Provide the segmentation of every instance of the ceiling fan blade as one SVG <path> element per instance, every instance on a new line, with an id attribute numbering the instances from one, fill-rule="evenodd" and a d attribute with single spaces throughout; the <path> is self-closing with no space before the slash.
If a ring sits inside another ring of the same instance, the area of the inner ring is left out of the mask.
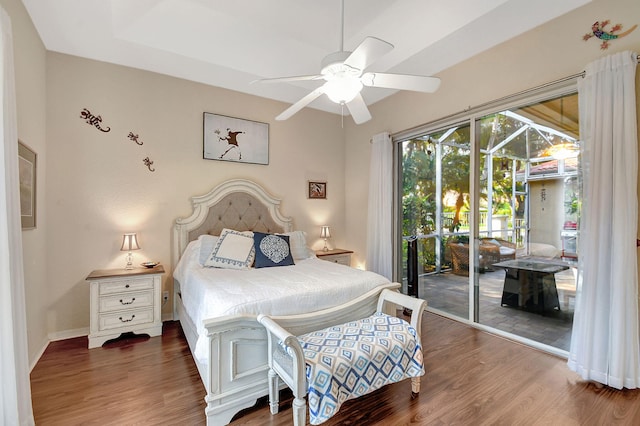
<path id="1" fill-rule="evenodd" d="M 323 94 L 324 92 L 323 85 L 308 94 L 292 105 L 276 117 L 275 119 L 279 121 L 285 120 L 289 118 L 310 103 Z"/>
<path id="2" fill-rule="evenodd" d="M 356 124 L 360 124 L 370 120 L 372 117 L 360 93 L 358 93 L 354 99 L 346 104 L 349 111 L 353 119 Z"/>
<path id="3" fill-rule="evenodd" d="M 420 76 L 401 74 L 377 73 L 366 73 L 362 75 L 361 80 L 364 86 L 414 91 L 429 93 L 435 92 L 440 87 L 440 79 L 435 77 Z"/>
<path id="4" fill-rule="evenodd" d="M 347 58 L 344 62 L 344 64 L 362 71 L 372 64 L 381 57 L 393 49 L 393 45 L 380 39 L 373 37 L 367 37 Z"/>
<path id="5" fill-rule="evenodd" d="M 276 83 L 296 81 L 315 80 L 321 79 L 324 77 L 321 75 L 307 75 L 305 76 L 292 76 L 288 77 L 270 78 L 260 79 L 254 80 L 250 83 L 252 84 L 257 82 L 262 83 Z"/>

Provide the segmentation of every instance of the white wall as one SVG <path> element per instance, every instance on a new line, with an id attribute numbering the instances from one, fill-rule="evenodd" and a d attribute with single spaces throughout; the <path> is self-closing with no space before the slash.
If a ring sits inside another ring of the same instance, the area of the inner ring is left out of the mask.
<path id="1" fill-rule="evenodd" d="M 363 264 L 365 260 L 368 175 L 370 148 L 369 140 L 372 135 L 384 131 L 395 133 L 418 126 L 481 104 L 561 78 L 581 72 L 588 63 L 605 55 L 626 50 L 633 50 L 640 54 L 640 27 L 626 37 L 611 42 L 608 50 L 602 51 L 599 42 L 594 39 L 583 41 L 582 36 L 590 31 L 592 25 L 596 20 L 610 19 L 628 28 L 640 23 L 640 8 L 637 0 L 594 0 L 593 2 L 480 54 L 444 71 L 438 75 L 442 81 L 440 89 L 434 94 L 421 94 L 409 92 L 400 92 L 371 106 L 373 120 L 360 126 L 346 125 L 346 218 L 347 240 L 350 248 L 355 250 L 354 263 Z M 640 83 L 636 89 L 640 94 Z"/>
<path id="2" fill-rule="evenodd" d="M 16 86 L 18 130 L 19 139 L 37 153 L 36 199 L 37 213 L 36 221 L 37 229 L 22 231 L 25 274 L 25 295 L 28 302 L 26 307 L 28 334 L 29 359 L 32 363 L 47 342 L 46 308 L 48 304 L 47 293 L 47 273 L 46 230 L 47 226 L 44 182 L 46 178 L 46 110 L 45 89 L 46 51 L 22 3 L 17 0 L 0 0 L 2 6 L 11 17 L 14 46 L 14 55 Z"/>
<path id="3" fill-rule="evenodd" d="M 203 194 L 227 179 L 248 178 L 257 182 L 273 195 L 283 199 L 282 210 L 285 215 L 294 217 L 294 228 L 306 231 L 315 249 L 323 247 L 319 235 L 321 225 L 330 224 L 336 236 L 334 243 L 340 245 L 344 237 L 344 145 L 340 117 L 307 108 L 285 122 L 272 119 L 287 106 L 283 103 L 130 68 L 49 52 L 47 58 L 47 91 L 48 175 L 47 180 L 49 305 L 47 309 L 49 332 L 65 335 L 86 332 L 89 322 L 89 288 L 84 278 L 94 269 L 124 267 L 124 253 L 119 251 L 123 232 L 137 232 L 142 249 L 134 253 L 134 262 L 160 261 L 168 272 L 163 278 L 163 288 L 171 292 L 171 233 L 174 219 L 190 215 L 190 197 Z M 270 123 L 269 165 L 246 164 L 203 159 L 203 111 Z M 307 199 L 307 180 L 327 181 L 327 200 Z M 80 112 L 85 108 L 102 117 L 102 126 L 112 128 L 108 133 L 101 132 L 80 118 Z M 150 172 L 142 161 L 146 156 L 152 160 L 156 172 Z M 139 134 L 140 146 L 128 139 L 128 132 Z M 171 301 L 162 309 L 165 315 L 171 312 Z"/>
<path id="4" fill-rule="evenodd" d="M 560 250 L 562 249 L 561 234 L 563 227 L 565 217 L 564 190 L 564 184 L 563 179 L 550 179 L 546 180 L 538 180 L 530 181 L 529 186 L 529 201 L 530 221 L 529 225 L 530 229 L 528 237 L 530 243 L 539 243 L 551 245 Z"/>

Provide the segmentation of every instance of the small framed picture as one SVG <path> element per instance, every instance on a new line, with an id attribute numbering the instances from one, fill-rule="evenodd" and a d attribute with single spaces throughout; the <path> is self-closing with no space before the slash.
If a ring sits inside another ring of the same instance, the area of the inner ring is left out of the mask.
<path id="1" fill-rule="evenodd" d="M 21 217 L 21 224 L 22 229 L 32 229 L 36 228 L 36 177 L 37 155 L 34 151 L 18 140 L 19 168 L 20 201 Z"/>
<path id="2" fill-rule="evenodd" d="M 326 199 L 326 182 L 315 182 L 309 181 L 308 192 L 308 198 L 313 199 Z"/>

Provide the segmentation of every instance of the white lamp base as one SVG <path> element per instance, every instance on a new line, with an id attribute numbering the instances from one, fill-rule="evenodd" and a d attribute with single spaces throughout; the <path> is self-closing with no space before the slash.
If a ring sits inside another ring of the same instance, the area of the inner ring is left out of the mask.
<path id="1" fill-rule="evenodd" d="M 130 252 L 129 252 L 126 257 L 127 263 L 125 269 L 125 270 L 129 270 L 134 269 L 132 261 L 133 259 L 132 253 Z"/>

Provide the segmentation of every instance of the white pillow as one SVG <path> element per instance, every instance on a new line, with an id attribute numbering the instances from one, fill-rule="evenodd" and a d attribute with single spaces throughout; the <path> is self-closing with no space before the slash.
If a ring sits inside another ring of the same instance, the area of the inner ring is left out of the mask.
<path id="1" fill-rule="evenodd" d="M 515 253 L 515 249 L 507 247 L 501 246 L 500 245 L 499 251 L 501 256 L 506 256 L 511 255 Z"/>
<path id="2" fill-rule="evenodd" d="M 212 253 L 215 246 L 220 237 L 206 234 L 202 234 L 198 239 L 200 243 L 199 260 L 200 265 L 204 266 L 207 260 Z"/>
<path id="3" fill-rule="evenodd" d="M 229 269 L 249 269 L 254 261 L 255 253 L 253 238 L 253 233 L 249 231 L 241 232 L 224 228 L 210 256 L 206 261 L 204 266 L 215 267 Z"/>
<path id="4" fill-rule="evenodd" d="M 306 241 L 306 233 L 303 231 L 293 231 L 291 232 L 284 233 L 280 235 L 285 235 L 289 237 L 290 248 L 294 261 L 299 260 L 306 259 L 313 256 L 314 253 L 308 247 Z"/>

